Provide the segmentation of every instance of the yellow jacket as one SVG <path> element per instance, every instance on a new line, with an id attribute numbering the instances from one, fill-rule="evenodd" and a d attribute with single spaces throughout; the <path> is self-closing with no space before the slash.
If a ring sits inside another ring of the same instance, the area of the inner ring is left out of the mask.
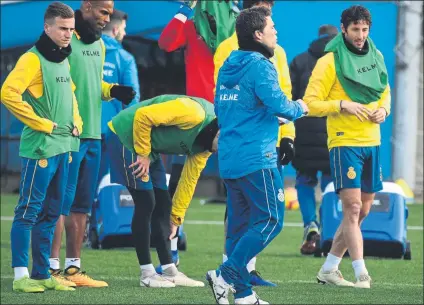
<path id="1" fill-rule="evenodd" d="M 291 101 L 292 97 L 292 89 L 289 70 L 286 54 L 284 50 L 281 46 L 277 45 L 274 57 L 270 59 L 274 64 L 278 74 L 279 82 L 281 89 Z M 233 51 L 239 49 L 238 40 L 235 32 L 233 35 L 222 42 L 218 47 L 215 53 L 214 58 L 214 80 L 216 85 L 218 76 L 219 70 L 222 66 L 231 53 Z M 288 123 L 290 124 L 281 125 L 279 131 L 279 135 L 277 143 L 277 147 L 279 147 L 280 139 L 286 137 L 293 139 L 295 138 L 295 128 L 293 122 Z"/>
<path id="2" fill-rule="evenodd" d="M 342 146 L 359 146 L 363 147 L 380 145 L 380 125 L 369 121 L 365 121 L 361 122 L 356 116 L 346 113 L 340 111 L 340 100 L 351 101 L 341 85 L 336 74 L 334 58 L 334 54 L 331 52 L 319 59 L 313 71 L 307 88 L 305 93 L 304 100 L 307 104 L 309 108 L 309 116 L 315 116 L 320 117 L 327 116 L 328 145 L 329 149 Z M 388 85 L 380 99 L 365 106 L 372 111 L 373 111 L 383 106 L 389 116 L 390 112 L 391 102 L 390 88 Z"/>
<path id="3" fill-rule="evenodd" d="M 134 119 L 133 128 L 134 148 L 137 154 L 141 156 L 149 156 L 152 151 L 151 144 L 151 133 L 152 129 L 160 126 L 173 126 L 185 130 L 191 129 L 204 121 L 206 114 L 204 110 L 200 104 L 188 98 L 176 98 L 178 99 L 168 101 L 139 108 L 136 112 Z M 204 152 L 188 156 L 183 168 L 180 180 L 179 180 L 176 191 L 172 200 L 173 202 L 171 216 L 171 220 L 174 224 L 179 225 L 183 223 L 185 215 L 191 201 L 199 178 L 202 171 L 206 165 L 208 159 L 211 154 L 208 150 Z M 111 130 L 115 132 L 111 121 L 108 124 Z"/>
<path id="4" fill-rule="evenodd" d="M 26 90 L 36 99 L 40 98 L 43 94 L 43 79 L 40 61 L 37 55 L 31 52 L 27 52 L 20 57 L 15 67 L 10 73 L 4 83 L 1 90 L 1 101 L 12 114 L 31 129 L 46 133 L 52 133 L 54 127 L 53 122 L 48 119 L 38 116 L 27 102 L 23 100 L 22 95 Z M 77 101 L 73 93 L 73 109 L 74 125 L 77 127 L 80 134 L 82 133 L 82 127 L 83 123 L 79 113 Z M 75 91 L 75 84 L 71 82 L 73 91 Z"/>

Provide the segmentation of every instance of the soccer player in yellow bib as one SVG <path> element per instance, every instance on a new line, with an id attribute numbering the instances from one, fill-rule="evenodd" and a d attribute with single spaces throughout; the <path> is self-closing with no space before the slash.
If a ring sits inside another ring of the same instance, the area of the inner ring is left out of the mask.
<path id="1" fill-rule="evenodd" d="M 343 204 L 343 219 L 334 237 L 331 250 L 317 276 L 318 282 L 333 284 L 339 286 L 353 286 L 359 288 L 370 288 L 371 280 L 363 260 L 363 240 L 360 228 L 362 221 L 368 214 L 376 192 L 382 190 L 382 171 L 380 163 L 380 125 L 390 113 L 390 105 L 391 99 L 386 67 L 382 55 L 368 36 L 372 24 L 370 12 L 365 7 L 357 5 L 346 9 L 341 15 L 341 26 L 342 32 L 326 45 L 327 54 L 318 60 L 309 82 L 304 98 L 310 110 L 309 116 L 327 116 L 328 144 L 333 182 Z M 340 261 L 348 248 L 356 278 L 355 284 L 344 280 L 338 268 Z"/>
<path id="2" fill-rule="evenodd" d="M 294 158 L 294 146 L 293 142 L 295 137 L 295 128 L 293 122 L 288 123 L 280 126 L 277 144 L 278 159 L 279 163 L 278 169 L 283 178 L 282 165 L 286 165 Z M 281 89 L 290 101 L 292 98 L 292 89 L 288 64 L 286 54 L 283 48 L 278 43 L 275 51 L 275 55 L 270 59 L 275 66 L 278 74 L 279 82 Z M 237 50 L 239 47 L 236 33 L 234 32 L 232 36 L 221 43 L 218 48 L 214 56 L 214 63 L 215 67 L 214 74 L 214 80 L 216 85 L 219 71 L 222 66 L 232 51 Z M 264 280 L 256 270 L 256 257 L 254 257 L 248 264 L 247 268 L 251 276 L 251 284 L 257 286 L 276 286 L 274 283 Z M 272 9 L 275 1 L 273 0 L 243 0 L 243 9 L 247 9 L 253 7 L 263 6 Z M 222 258 L 225 262 L 227 258 L 225 253 Z M 225 223 L 227 216 L 226 212 Z"/>

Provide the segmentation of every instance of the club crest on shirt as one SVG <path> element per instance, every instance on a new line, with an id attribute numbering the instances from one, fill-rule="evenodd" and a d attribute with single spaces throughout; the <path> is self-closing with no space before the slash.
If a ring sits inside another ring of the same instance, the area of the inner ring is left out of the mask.
<path id="1" fill-rule="evenodd" d="M 142 182 L 148 182 L 149 180 L 150 179 L 148 174 L 144 175 L 141 177 Z"/>
<path id="2" fill-rule="evenodd" d="M 356 178 L 356 173 L 353 167 L 350 167 L 348 168 L 347 177 L 352 180 Z"/>
<path id="3" fill-rule="evenodd" d="M 285 196 L 283 190 L 280 188 L 278 191 L 278 193 L 277 197 L 280 202 L 284 202 L 285 198 Z"/>
<path id="4" fill-rule="evenodd" d="M 42 168 L 46 168 L 48 165 L 48 161 L 45 159 L 40 159 L 38 163 L 38 165 Z"/>

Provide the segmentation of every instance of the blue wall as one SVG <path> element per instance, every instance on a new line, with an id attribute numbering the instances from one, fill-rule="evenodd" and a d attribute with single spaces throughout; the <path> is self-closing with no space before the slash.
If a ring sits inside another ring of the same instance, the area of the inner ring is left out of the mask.
<path id="1" fill-rule="evenodd" d="M 329 23 L 339 27 L 341 11 L 354 4 L 364 4 L 372 12 L 373 22 L 371 30 L 371 37 L 384 55 L 389 74 L 389 81 L 392 88 L 394 87 L 395 67 L 395 57 L 394 50 L 396 43 L 397 7 L 395 3 L 387 2 L 349 1 L 277 1 L 273 11 L 273 17 L 278 33 L 278 40 L 286 51 L 289 62 L 298 54 L 306 50 L 311 40 L 315 38 L 320 25 Z M 33 43 L 41 33 L 43 26 L 43 14 L 50 1 L 29 1 L 29 2 L 6 5 L 2 5 L 1 32 L 1 45 L 2 49 Z M 179 4 L 172 1 L 116 1 L 115 5 L 117 9 L 123 10 L 129 13 L 129 19 L 127 29 L 129 35 L 152 30 L 148 37 L 158 37 L 160 30 L 172 17 L 178 8 Z M 382 126 L 382 155 L 383 173 L 385 180 L 391 176 L 391 158 L 392 154 L 391 141 L 393 121 L 391 115 Z M 75 9 L 80 5 L 80 1 L 63 1 Z M 4 124 L 4 109 L 2 109 L 2 136 L 7 128 Z M 294 171 L 290 165 L 285 173 L 289 176 L 294 176 Z"/>

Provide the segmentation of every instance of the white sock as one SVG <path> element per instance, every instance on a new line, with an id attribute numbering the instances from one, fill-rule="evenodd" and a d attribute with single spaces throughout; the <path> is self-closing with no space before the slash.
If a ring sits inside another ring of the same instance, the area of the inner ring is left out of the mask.
<path id="1" fill-rule="evenodd" d="M 174 263 L 163 265 L 161 266 L 163 271 L 171 267 L 175 267 L 176 268 L 175 264 Z"/>
<path id="2" fill-rule="evenodd" d="M 256 270 L 256 257 L 254 257 L 248 262 L 247 267 L 247 269 L 249 273 L 254 270 Z"/>
<path id="3" fill-rule="evenodd" d="M 148 264 L 146 265 L 140 265 L 140 267 L 142 275 L 150 274 L 149 275 L 156 273 L 156 271 L 153 265 L 154 264 Z"/>
<path id="4" fill-rule="evenodd" d="M 171 251 L 175 251 L 178 250 L 177 245 L 178 241 L 178 237 L 176 237 L 172 239 L 171 242 Z"/>
<path id="5" fill-rule="evenodd" d="M 65 258 L 65 269 L 66 269 L 71 266 L 75 266 L 76 267 L 81 268 L 81 259 L 79 258 Z"/>
<path id="6" fill-rule="evenodd" d="M 322 267 L 323 271 L 325 272 L 338 270 L 338 267 L 342 259 L 330 253 L 328 253 L 326 260 L 323 266 Z"/>
<path id="7" fill-rule="evenodd" d="M 58 258 L 49 258 L 49 262 L 50 266 L 51 269 L 56 270 L 60 269 L 60 259 Z"/>
<path id="8" fill-rule="evenodd" d="M 225 254 L 223 254 L 223 263 L 225 263 L 228 259 L 227 255 Z"/>
<path id="9" fill-rule="evenodd" d="M 26 276 L 29 277 L 28 267 L 14 267 L 14 280 L 18 280 Z"/>
<path id="10" fill-rule="evenodd" d="M 363 259 L 359 259 L 352 262 L 352 266 L 354 270 L 355 276 L 356 278 L 360 278 L 358 277 L 363 274 L 368 274 L 368 272 L 365 266 L 365 263 Z"/>

